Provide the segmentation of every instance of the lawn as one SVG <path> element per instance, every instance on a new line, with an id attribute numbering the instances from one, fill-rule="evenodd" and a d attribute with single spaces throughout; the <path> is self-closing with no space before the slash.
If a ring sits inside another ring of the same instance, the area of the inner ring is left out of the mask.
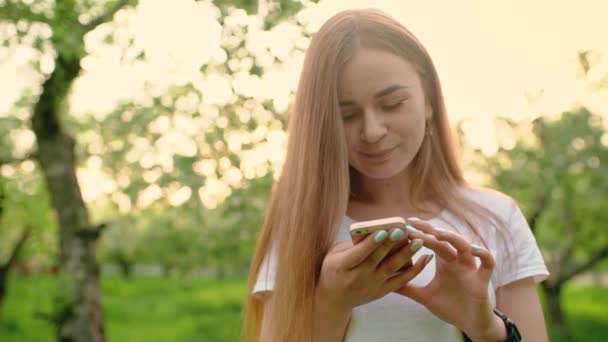
<path id="1" fill-rule="evenodd" d="M 107 277 L 102 280 L 103 294 L 103 307 L 108 341 L 150 342 L 155 341 L 211 341 L 215 342 L 236 341 L 239 334 L 240 326 L 241 303 L 245 289 L 245 281 L 241 279 L 219 281 L 199 279 L 182 280 L 175 278 L 139 277 L 128 279 Z M 49 295 L 52 291 L 54 284 L 53 278 L 42 278 L 13 277 L 9 288 L 10 292 L 4 304 L 0 326 L 0 341 L 37 342 L 54 341 L 52 326 L 41 319 L 34 317 L 34 313 L 51 311 L 51 299 Z M 578 341 L 603 341 L 608 334 L 608 288 L 571 286 L 565 289 L 565 308 Z"/>
<path id="2" fill-rule="evenodd" d="M 245 283 L 243 279 L 221 281 L 214 281 L 199 279 L 186 281 L 175 278 L 138 277 L 127 280 L 120 278 L 106 278 L 102 279 L 103 297 L 102 301 L 108 341 L 150 342 L 155 341 L 236 341 L 240 330 L 240 321 L 242 297 L 245 292 Z M 33 342 L 54 341 L 52 326 L 43 320 L 34 317 L 34 312 L 49 312 L 52 304 L 51 299 L 48 295 L 52 290 L 54 280 L 50 278 L 26 278 L 20 277 L 12 279 L 0 324 L 0 341 Z"/>

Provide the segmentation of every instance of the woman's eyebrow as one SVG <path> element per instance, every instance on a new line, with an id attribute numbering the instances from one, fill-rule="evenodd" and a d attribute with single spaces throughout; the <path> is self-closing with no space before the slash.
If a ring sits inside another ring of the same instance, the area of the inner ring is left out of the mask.
<path id="1" fill-rule="evenodd" d="M 382 97 L 387 95 L 397 90 L 402 89 L 407 89 L 408 87 L 406 86 L 395 84 L 377 92 L 374 96 L 376 98 Z M 340 101 L 339 104 L 340 107 L 349 106 L 355 105 L 353 101 Z"/>
<path id="2" fill-rule="evenodd" d="M 408 87 L 401 85 L 394 84 L 396 85 L 392 85 L 378 92 L 373 96 L 376 97 L 376 98 L 384 96 L 389 94 L 395 91 L 400 89 L 404 89 L 408 88 Z"/>

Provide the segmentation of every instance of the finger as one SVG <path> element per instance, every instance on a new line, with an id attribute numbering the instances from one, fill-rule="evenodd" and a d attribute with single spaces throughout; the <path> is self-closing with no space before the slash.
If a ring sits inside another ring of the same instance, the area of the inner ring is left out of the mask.
<path id="1" fill-rule="evenodd" d="M 400 243 L 406 239 L 406 233 L 402 230 L 398 228 L 391 230 L 389 234 L 390 238 L 385 240 L 382 246 L 374 251 L 367 259 L 366 262 L 371 269 L 375 270 L 378 266 L 380 264 L 396 245 Z"/>
<path id="2" fill-rule="evenodd" d="M 342 242 L 336 243 L 330 248 L 330 252 L 335 253 L 339 253 L 344 251 L 347 250 L 353 246 L 353 242 L 348 240 Z"/>
<path id="3" fill-rule="evenodd" d="M 413 279 L 425 268 L 426 264 L 426 258 L 419 258 L 419 260 L 414 264 L 406 270 L 395 275 L 388 279 L 384 284 L 382 288 L 382 293 L 387 293 L 399 290 L 401 288 L 406 284 Z"/>
<path id="4" fill-rule="evenodd" d="M 402 272 L 406 270 L 412 266 L 413 264 L 411 258 L 402 266 L 402 267 L 397 270 L 397 272 Z"/>
<path id="5" fill-rule="evenodd" d="M 458 255 L 456 249 L 452 247 L 450 243 L 446 241 L 441 241 L 437 239 L 434 235 L 426 233 L 422 231 L 417 229 L 410 225 L 407 225 L 406 228 L 408 232 L 411 239 L 421 239 L 426 247 L 433 250 L 438 256 L 447 261 L 452 261 L 456 259 Z"/>
<path id="6" fill-rule="evenodd" d="M 424 287 L 415 286 L 407 283 L 409 280 L 397 287 L 393 292 L 410 298 L 421 304 L 425 303 L 424 299 L 428 297 L 427 291 L 428 291 L 426 286 Z M 417 274 L 421 272 L 433 259 L 433 254 L 428 254 L 423 257 L 419 258 L 416 263 L 412 267 L 412 269 L 420 269 Z"/>
<path id="7" fill-rule="evenodd" d="M 432 225 L 427 221 L 422 220 L 414 217 L 411 217 L 407 219 L 408 224 L 411 226 L 428 234 L 433 232 L 434 229 Z"/>
<path id="8" fill-rule="evenodd" d="M 428 222 L 415 218 L 408 218 L 408 220 L 411 224 L 410 226 L 436 237 L 438 241 L 443 241 L 448 243 L 458 252 L 457 257 L 463 262 L 470 265 L 474 265 L 475 263 L 471 250 L 471 244 L 461 235 L 455 232 L 444 229 L 440 227 L 435 227 Z M 452 260 L 453 256 L 451 255 L 448 256 L 439 254 L 446 260 Z"/>
<path id="9" fill-rule="evenodd" d="M 475 245 L 471 245 L 471 250 L 473 255 L 478 256 L 481 262 L 478 271 L 477 271 L 482 280 L 487 281 L 491 278 L 495 265 L 495 261 L 492 255 L 489 250 L 480 246 Z"/>
<path id="10" fill-rule="evenodd" d="M 459 259 L 467 264 L 476 265 L 472 254 L 471 245 L 463 236 L 455 232 L 449 231 L 442 228 L 436 227 L 434 230 L 434 236 L 440 241 L 445 241 L 449 243 L 457 250 Z"/>
<path id="11" fill-rule="evenodd" d="M 392 276 L 401 269 L 403 269 L 409 262 L 411 265 L 411 259 L 414 254 L 420 250 L 423 245 L 423 241 L 420 239 L 415 239 L 410 243 L 402 247 L 398 252 L 391 256 L 388 256 L 379 264 L 376 272 L 380 274 L 385 280 Z"/>
<path id="12" fill-rule="evenodd" d="M 393 243 L 391 248 L 389 252 L 386 256 L 385 259 L 391 257 L 401 251 L 403 247 L 404 247 L 410 243 L 409 239 L 407 238 L 407 234 L 405 234 L 405 237 L 400 238 L 395 242 Z M 389 237 L 390 239 L 390 234 Z"/>
<path id="13" fill-rule="evenodd" d="M 470 243 L 461 235 L 457 233 L 440 227 L 436 227 L 426 221 L 421 220 L 416 218 L 408 218 L 408 222 L 410 222 L 410 226 L 427 234 L 436 236 L 438 240 L 447 241 L 455 247 L 459 252 L 468 253 L 470 252 Z"/>
<path id="14" fill-rule="evenodd" d="M 365 237 L 363 241 L 355 245 L 351 248 L 341 253 L 342 255 L 342 263 L 345 268 L 351 269 L 357 266 L 363 262 L 374 252 L 385 245 L 382 242 L 388 238 L 388 231 L 381 230 Z"/>

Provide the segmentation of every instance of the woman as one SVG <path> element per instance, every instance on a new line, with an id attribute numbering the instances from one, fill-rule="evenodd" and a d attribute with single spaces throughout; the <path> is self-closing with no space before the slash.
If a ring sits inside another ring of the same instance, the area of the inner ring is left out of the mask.
<path id="1" fill-rule="evenodd" d="M 545 325 L 534 283 L 549 276 L 533 236 L 519 208 L 509 197 L 489 190 L 474 189 L 464 180 L 450 131 L 438 78 L 432 62 L 425 49 L 411 33 L 395 20 L 376 10 L 352 10 L 342 12 L 329 19 L 314 36 L 308 49 L 288 126 L 289 136 L 286 159 L 280 178 L 273 190 L 266 218 L 252 263 L 245 315 L 245 337 L 251 341 L 458 341 L 464 337 L 475 341 L 518 340 L 512 324 L 500 311 L 511 319 L 527 341 L 547 341 Z M 370 235 L 354 246 L 347 229 L 354 222 L 392 216 L 408 218 L 407 232 L 395 229 Z"/>

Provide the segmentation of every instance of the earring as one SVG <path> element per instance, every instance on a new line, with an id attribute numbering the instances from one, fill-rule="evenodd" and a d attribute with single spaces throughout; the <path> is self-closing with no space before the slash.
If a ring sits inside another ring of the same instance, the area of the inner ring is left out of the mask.
<path id="1" fill-rule="evenodd" d="M 428 136 L 433 136 L 433 132 L 432 127 L 431 120 L 427 120 L 426 122 L 425 129 L 425 135 Z"/>

